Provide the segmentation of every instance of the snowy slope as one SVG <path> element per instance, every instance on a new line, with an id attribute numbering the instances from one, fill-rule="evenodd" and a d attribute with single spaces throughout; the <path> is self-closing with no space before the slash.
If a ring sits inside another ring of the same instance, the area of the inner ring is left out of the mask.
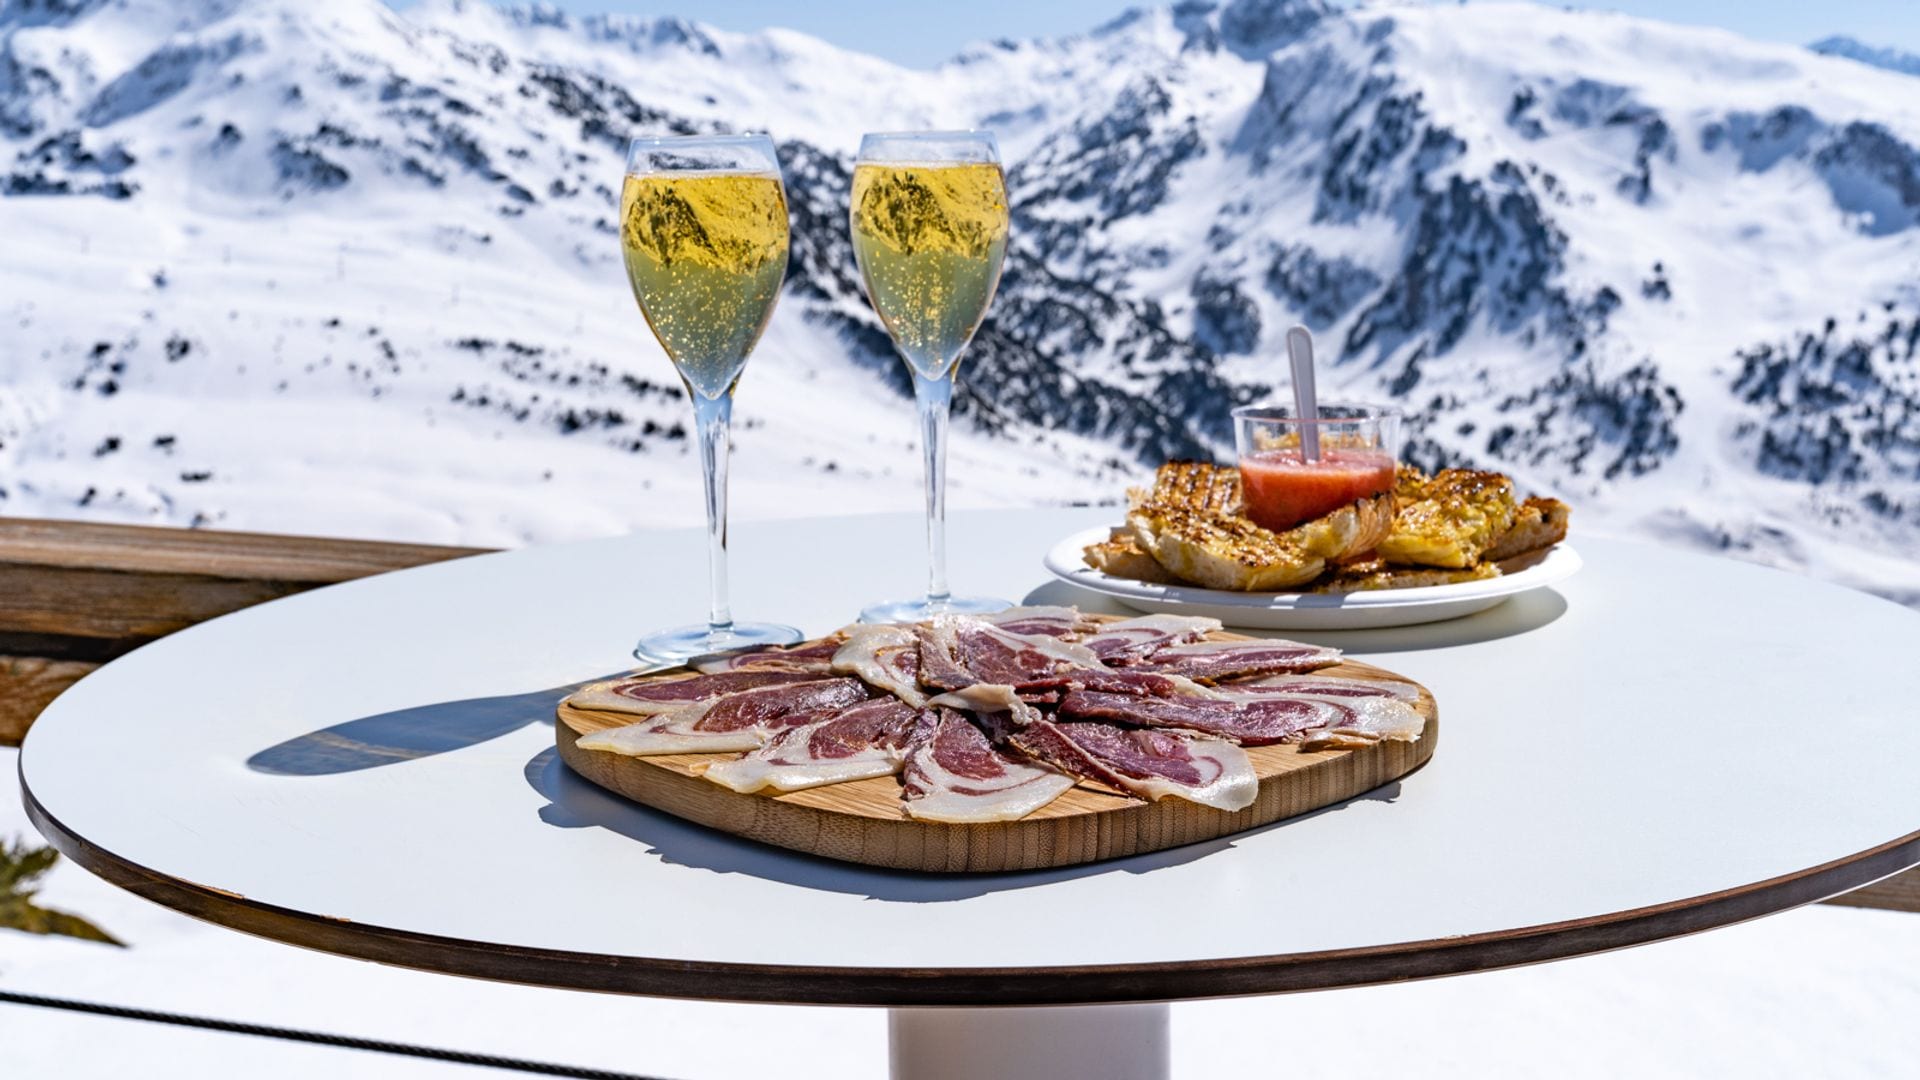
<path id="1" fill-rule="evenodd" d="M 508 68 L 485 39 L 494 16 L 478 9 L 471 39 L 425 28 L 371 1 L 316 8 L 289 3 L 207 5 L 187 16 L 165 2 L 10 9 L 3 97 L 21 122 L 1 217 L 0 304 L 10 346 L 0 358 L 0 511 L 507 544 L 698 520 L 697 473 L 684 397 L 628 296 L 609 230 L 626 134 L 643 126 L 712 126 L 638 105 L 614 82 L 534 60 Z M 759 515 L 912 506 L 918 480 L 910 405 L 848 356 L 838 331 L 813 324 L 790 296 L 743 384 L 737 421 L 736 506 Z M 1106 448 L 1068 433 L 1030 431 L 961 438 L 953 470 L 959 504 L 1024 502 L 1104 492 L 1120 481 Z"/>
<path id="2" fill-rule="evenodd" d="M 285 0 L 15 0 L 0 19 L 0 326 L 0 511 L 512 544 L 696 518 L 684 402 L 625 293 L 610 231 L 623 140 L 636 131 L 767 128 L 781 141 L 796 229 L 789 290 L 742 387 L 735 506 L 749 516 L 916 505 L 904 380 L 860 294 L 843 228 L 848 169 L 861 130 L 982 124 L 998 131 L 1009 160 L 1017 229 L 1002 293 L 968 360 L 953 478 L 958 505 L 1106 499 L 1163 457 L 1227 452 L 1226 406 L 1269 393 L 1285 326 L 1312 325 L 1333 365 L 1322 380 L 1352 397 L 1397 399 L 1411 414 L 1416 460 L 1491 463 L 1577 503 L 1581 527 L 1647 534 L 1810 570 L 1915 601 L 1920 591 L 1920 101 L 1909 76 L 1833 56 L 1633 18 L 1508 4 L 1331 7 L 1316 0 L 1249 0 L 1130 12 L 1081 36 L 973 47 L 935 71 L 910 71 L 785 30 L 735 35 L 683 20 L 587 17 L 445 0 L 398 14 L 371 0 L 316 6 Z"/>
<path id="3" fill-rule="evenodd" d="M 1816 42 L 1807 47 L 1820 54 L 1849 58 L 1869 65 L 1907 74 L 1920 75 L 1920 55 L 1891 47 L 1876 47 L 1844 35 L 1835 35 Z"/>

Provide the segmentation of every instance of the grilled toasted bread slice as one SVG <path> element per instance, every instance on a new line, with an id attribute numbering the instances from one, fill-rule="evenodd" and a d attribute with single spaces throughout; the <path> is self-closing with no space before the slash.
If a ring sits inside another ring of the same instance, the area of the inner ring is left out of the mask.
<path id="1" fill-rule="evenodd" d="M 1339 567 L 1315 584 L 1312 591 L 1322 593 L 1337 593 L 1430 586 L 1486 579 L 1499 576 L 1501 571 L 1490 562 L 1483 562 L 1471 568 L 1459 569 L 1395 566 L 1377 558 L 1362 561 Z"/>
<path id="2" fill-rule="evenodd" d="M 1491 561 L 1503 560 L 1543 548 L 1564 540 L 1568 531 L 1571 510 L 1560 500 L 1536 496 L 1528 498 L 1518 509 L 1513 526 L 1484 553 L 1483 559 Z"/>
<path id="3" fill-rule="evenodd" d="M 1179 579 L 1212 588 L 1251 591 L 1281 590 L 1301 586 L 1319 577 L 1331 563 L 1358 558 L 1372 551 L 1386 534 L 1392 520 L 1393 498 L 1385 494 L 1359 501 L 1281 534 L 1269 531 L 1240 516 L 1204 512 L 1147 499 L 1135 503 L 1127 518 L 1139 548 Z"/>
<path id="4" fill-rule="evenodd" d="M 1390 494 L 1362 500 L 1285 533 L 1274 534 L 1243 517 L 1238 469 L 1184 460 L 1167 464 L 1157 470 L 1153 487 L 1129 491 L 1131 543 L 1117 536 L 1084 552 L 1088 564 L 1118 576 L 1147 581 L 1177 580 L 1214 588 L 1255 591 L 1286 589 L 1315 580 L 1330 563 L 1358 559 L 1373 551 L 1391 528 L 1394 504 Z M 1148 569 L 1138 560 L 1141 555 L 1151 558 L 1160 573 Z"/>
<path id="5" fill-rule="evenodd" d="M 1449 468 L 1431 477 L 1410 465 L 1399 466 L 1393 493 L 1363 500 L 1281 534 L 1265 530 L 1244 517 L 1238 469 L 1182 460 L 1161 466 L 1151 487 L 1130 490 L 1129 526 L 1083 551 L 1087 564 L 1113 576 L 1157 583 L 1185 582 L 1215 588 L 1255 591 L 1303 588 L 1332 592 L 1445 584 L 1498 576 L 1494 562 L 1543 548 L 1565 538 L 1570 514 L 1564 502 L 1538 496 L 1516 506 L 1511 478 L 1492 472 Z"/>
<path id="6" fill-rule="evenodd" d="M 1130 492 L 1130 501 L 1153 501 L 1169 507 L 1179 507 L 1198 512 L 1238 516 L 1243 512 L 1239 469 L 1192 461 L 1173 461 L 1158 467 L 1152 488 L 1144 491 L 1136 489 Z"/>
<path id="7" fill-rule="evenodd" d="M 1130 490 L 1129 503 L 1136 508 L 1150 502 L 1165 508 L 1244 519 L 1239 469 L 1191 461 L 1168 462 L 1157 470 L 1152 488 Z M 1368 556 L 1386 536 L 1392 525 L 1394 502 L 1384 496 L 1358 501 L 1347 508 L 1298 527 L 1306 532 L 1302 540 L 1308 553 L 1335 562 L 1344 562 Z"/>
<path id="8" fill-rule="evenodd" d="M 1344 564 L 1372 558 L 1390 533 L 1396 517 L 1396 501 L 1390 492 L 1359 500 L 1332 513 L 1297 527 L 1310 533 L 1308 544 L 1310 549 L 1325 556 L 1331 564 Z"/>
<path id="9" fill-rule="evenodd" d="M 1432 478 L 1417 466 L 1401 463 L 1396 466 L 1396 475 L 1394 493 L 1399 504 L 1403 506 L 1423 499 L 1426 486 Z"/>
<path id="10" fill-rule="evenodd" d="M 1511 478 L 1499 473 L 1479 470 L 1447 469 L 1422 482 L 1403 471 L 1396 484 L 1397 511 L 1391 531 L 1379 547 L 1379 554 L 1390 564 L 1462 569 L 1477 565 L 1496 542 L 1512 528 L 1517 510 Z"/>
<path id="11" fill-rule="evenodd" d="M 1182 580 L 1214 589 L 1262 591 L 1292 588 L 1316 579 L 1326 568 L 1326 557 L 1310 552 L 1301 529 L 1275 534 L 1242 517 L 1199 511 L 1184 506 L 1147 500 L 1134 505 L 1127 518 L 1138 544 L 1163 567 Z"/>
<path id="12" fill-rule="evenodd" d="M 1169 572 L 1141 547 L 1128 527 L 1114 528 L 1109 540 L 1087 546 L 1083 551 L 1083 558 L 1088 566 L 1114 577 L 1159 584 L 1177 584 L 1180 580 Z"/>

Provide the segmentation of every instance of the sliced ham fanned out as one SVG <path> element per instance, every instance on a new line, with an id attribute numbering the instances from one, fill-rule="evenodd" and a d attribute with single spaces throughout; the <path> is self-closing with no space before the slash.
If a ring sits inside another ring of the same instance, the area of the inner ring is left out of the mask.
<path id="1" fill-rule="evenodd" d="M 866 684 L 852 678 L 832 678 L 743 690 L 717 699 L 690 704 L 677 711 L 657 715 L 632 725 L 600 731 L 581 738 L 577 745 L 583 749 L 608 751 L 632 756 L 752 750 L 764 743 L 772 732 L 806 723 L 869 698 Z"/>
<path id="2" fill-rule="evenodd" d="M 1146 658 L 1161 647 L 1201 640 L 1207 633 L 1221 629 L 1221 622 L 1216 619 L 1157 614 L 1133 618 L 1103 625 L 1097 632 L 1081 641 L 1106 663 L 1120 665 Z"/>
<path id="3" fill-rule="evenodd" d="M 956 690 L 981 682 L 1018 686 L 1028 679 L 1041 678 L 1072 668 L 1103 668 L 1100 659 L 1084 646 L 1053 637 L 1016 634 L 971 616 L 941 616 L 913 627 L 919 640 L 921 683 L 943 690 Z"/>
<path id="4" fill-rule="evenodd" d="M 822 675 L 766 669 L 751 669 L 664 679 L 643 676 L 631 677 L 586 685 L 568 697 L 565 703 L 575 708 L 653 715 L 680 710 L 691 704 L 754 688 L 819 681 Z"/>
<path id="5" fill-rule="evenodd" d="M 1054 637 L 1077 640 L 1098 628 L 1100 624 L 1086 616 L 1076 608 L 1067 606 L 1040 605 L 1016 607 L 976 617 L 1010 632 L 1025 635 Z"/>
<path id="6" fill-rule="evenodd" d="M 1341 652 L 1337 649 L 1278 639 L 1262 639 L 1245 641 L 1207 641 L 1161 647 L 1137 666 L 1143 670 L 1182 675 L 1199 680 L 1212 682 L 1245 676 L 1305 672 L 1339 663 Z"/>
<path id="7" fill-rule="evenodd" d="M 1353 749 L 1384 741 L 1416 742 L 1421 737 L 1425 726 L 1425 718 L 1404 701 L 1385 697 L 1354 699 L 1347 704 L 1352 714 L 1328 726 L 1308 732 L 1301 742 L 1302 749 Z"/>
<path id="8" fill-rule="evenodd" d="M 901 770 L 909 748 L 916 740 L 932 734 L 933 714 L 890 698 L 879 698 L 844 708 L 824 718 L 778 732 L 763 745 L 736 759 L 711 765 L 703 775 L 709 780 L 742 793 L 769 789 L 784 792 L 894 774 Z"/>
<path id="9" fill-rule="evenodd" d="M 1387 697 L 1409 702 L 1417 702 L 1421 695 L 1419 688 L 1413 684 L 1391 679 L 1365 679 L 1313 674 L 1279 675 L 1224 683 L 1217 689 L 1227 697 L 1254 696 L 1298 696 L 1349 699 L 1356 698 Z"/>
<path id="10" fill-rule="evenodd" d="M 702 673 L 717 673 L 742 670 L 776 670 L 824 674 L 831 671 L 831 660 L 841 641 L 842 631 L 823 640 L 792 647 L 761 647 L 695 658 L 687 665 Z"/>
<path id="11" fill-rule="evenodd" d="M 1174 796 L 1225 811 L 1237 811 L 1252 804 L 1258 793 L 1258 780 L 1250 759 L 1240 747 L 1224 739 L 1187 737 L 1164 730 L 1122 727 L 1098 722 L 1057 723 L 1042 720 L 1010 732 L 1009 741 L 1034 759 L 1064 771 L 1151 800 Z"/>
<path id="12" fill-rule="evenodd" d="M 918 685 L 920 659 L 917 637 L 910 625 L 879 624 L 854 626 L 848 629 L 846 638 L 833 654 L 831 662 L 834 671 L 858 676 L 869 684 L 916 707 L 926 705 L 926 696 Z"/>
<path id="13" fill-rule="evenodd" d="M 958 712 L 940 708 L 934 732 L 914 744 L 903 771 L 905 813 L 916 819 L 939 822 L 968 823 L 1017 820 L 1053 801 L 1075 784 L 1073 778 L 1053 770 L 1017 760 L 1007 752 L 992 745 L 977 726 Z"/>
<path id="14" fill-rule="evenodd" d="M 1070 692 L 1059 705 L 1059 715 L 1068 719 L 1110 721 L 1148 727 L 1183 728 L 1229 739 L 1245 747 L 1297 741 L 1309 731 L 1353 722 L 1354 710 L 1351 703 L 1301 698 L 1265 698 L 1243 702 L 1187 698 L 1175 699 L 1143 697 L 1088 691 Z"/>

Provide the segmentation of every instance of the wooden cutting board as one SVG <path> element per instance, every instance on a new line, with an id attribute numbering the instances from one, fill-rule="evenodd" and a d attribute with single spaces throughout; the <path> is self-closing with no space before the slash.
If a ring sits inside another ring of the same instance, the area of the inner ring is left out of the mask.
<path id="1" fill-rule="evenodd" d="M 735 792 L 698 776 L 699 766 L 738 755 L 688 754 L 639 758 L 577 748 L 579 736 L 636 722 L 631 714 L 559 707 L 556 737 L 559 756 L 575 772 L 603 788 L 662 811 L 739 836 L 819 856 L 895 869 L 940 872 L 1008 871 L 1057 867 L 1140 854 L 1221 837 L 1318 809 L 1370 791 L 1418 768 L 1433 754 L 1438 732 L 1437 707 L 1423 686 L 1416 708 L 1427 720 L 1418 742 L 1384 742 L 1353 750 L 1302 751 L 1290 745 L 1245 748 L 1260 780 L 1257 801 L 1241 811 L 1227 812 L 1171 797 L 1150 803 L 1082 783 L 1044 807 L 1017 821 L 967 824 L 924 822 L 903 816 L 899 777 L 881 777 L 783 794 Z M 1347 677 L 1410 680 L 1362 662 L 1348 661 L 1320 673 Z M 678 668 L 657 673 L 664 677 L 685 673 Z M 1223 631 L 1215 639 L 1242 639 Z"/>

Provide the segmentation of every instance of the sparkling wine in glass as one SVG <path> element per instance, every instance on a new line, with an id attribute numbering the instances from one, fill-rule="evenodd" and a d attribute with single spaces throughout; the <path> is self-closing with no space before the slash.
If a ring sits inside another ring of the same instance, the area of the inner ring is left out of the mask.
<path id="1" fill-rule="evenodd" d="M 945 536 L 945 475 L 948 422 L 959 359 L 984 317 L 1000 278 L 1010 224 L 1005 181 L 994 139 L 986 132 L 877 133 L 864 136 L 852 180 L 850 226 L 855 254 L 870 301 L 911 372 L 920 422 L 926 493 L 928 585 L 925 597 L 875 604 L 861 612 L 867 622 L 917 621 L 937 614 L 990 612 L 1010 606 L 1006 600 L 952 595 L 947 582 Z"/>
<path id="2" fill-rule="evenodd" d="M 636 299 L 652 331 L 681 376 L 694 406 L 708 529 L 709 613 L 707 623 L 652 632 L 639 641 L 634 654 L 645 661 L 662 661 L 751 646 L 796 643 L 803 636 L 797 628 L 771 623 L 736 623 L 731 616 L 727 570 L 727 476 L 732 395 L 749 356 L 767 325 L 783 280 L 789 253 L 788 210 L 774 145 L 766 135 L 635 138 L 630 145 L 620 205 L 620 236 L 625 267 Z"/>

